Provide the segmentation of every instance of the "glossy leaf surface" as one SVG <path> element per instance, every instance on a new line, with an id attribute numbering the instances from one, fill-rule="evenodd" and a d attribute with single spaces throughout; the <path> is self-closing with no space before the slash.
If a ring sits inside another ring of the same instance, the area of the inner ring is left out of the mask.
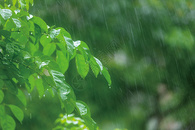
<path id="1" fill-rule="evenodd" d="M 85 78 L 88 73 L 89 69 L 89 65 L 90 64 L 86 63 L 86 61 L 83 55 L 79 54 L 77 54 L 76 57 L 76 64 L 77 70 L 81 77 L 84 78 Z"/>

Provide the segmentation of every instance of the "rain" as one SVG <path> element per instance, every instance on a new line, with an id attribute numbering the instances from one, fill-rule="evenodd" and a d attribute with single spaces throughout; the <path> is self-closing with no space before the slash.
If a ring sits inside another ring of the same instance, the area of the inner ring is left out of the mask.
<path id="1" fill-rule="evenodd" d="M 112 82 L 110 87 L 100 73 L 96 79 L 91 69 L 84 80 L 76 71 L 75 60 L 71 60 L 68 70 L 65 74 L 65 79 L 72 87 L 78 100 L 85 102 L 89 108 L 93 119 L 97 124 L 100 130 L 191 130 L 195 129 L 195 47 L 195 1 L 191 0 L 94 0 L 34 0 L 34 5 L 30 8 L 29 12 L 34 15 L 42 18 L 49 26 L 62 27 L 66 29 L 71 35 L 76 44 L 78 40 L 84 41 L 89 47 L 93 55 L 99 59 L 106 68 L 110 74 Z M 60 113 L 64 114 L 60 107 L 60 103 L 57 96 L 52 96 L 49 90 L 44 94 L 42 99 L 40 99 L 36 89 L 30 94 L 26 93 L 28 104 L 25 113 L 26 113 L 23 124 L 17 124 L 17 128 L 21 130 L 46 129 L 51 129 L 55 126 L 54 122 L 58 117 Z"/>
<path id="2" fill-rule="evenodd" d="M 103 79 L 99 75 L 97 79 L 90 75 L 83 81 L 74 71 L 74 67 L 69 68 L 70 70 L 66 75 L 68 79 L 75 79 L 68 82 L 76 87 L 75 91 L 77 98 L 88 103 L 93 118 L 97 123 L 100 129 L 110 130 L 113 129 L 125 129 L 136 130 L 145 129 L 149 130 L 164 129 L 169 130 L 178 129 L 189 129 L 194 128 L 194 103 L 194 65 L 194 19 L 193 14 L 195 7 L 195 2 L 188 0 L 184 1 L 152 0 L 125 0 L 121 1 L 117 0 L 110 1 L 106 0 L 95 1 L 85 0 L 74 0 L 70 1 L 56 0 L 58 1 L 51 0 L 49 1 L 35 1 L 35 4 L 31 11 L 35 14 L 43 18 L 50 26 L 54 25 L 64 27 L 72 36 L 73 40 L 79 39 L 86 42 L 94 55 L 101 60 L 111 74 L 112 84 L 110 90 Z"/>

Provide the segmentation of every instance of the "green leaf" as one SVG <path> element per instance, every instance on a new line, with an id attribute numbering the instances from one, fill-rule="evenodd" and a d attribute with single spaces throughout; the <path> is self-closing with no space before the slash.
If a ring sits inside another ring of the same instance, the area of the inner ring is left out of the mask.
<path id="1" fill-rule="evenodd" d="M 53 40 L 48 36 L 46 35 L 41 35 L 43 36 L 40 38 L 40 42 L 44 48 L 46 46 Z"/>
<path id="2" fill-rule="evenodd" d="M 37 88 L 39 95 L 40 98 L 42 98 L 44 94 L 44 88 L 43 84 L 42 79 L 41 80 L 38 76 L 38 79 L 35 80 L 36 84 L 36 88 Z"/>
<path id="3" fill-rule="evenodd" d="M 85 42 L 81 41 L 81 47 L 85 50 L 89 50 L 89 48 L 87 44 Z"/>
<path id="4" fill-rule="evenodd" d="M 67 113 L 69 114 L 73 112 L 75 108 L 76 100 L 76 98 L 72 89 L 71 88 L 69 89 L 61 87 L 61 88 L 58 89 L 58 94 L 60 98 L 62 106 L 62 109 L 64 106 L 66 113 Z"/>
<path id="5" fill-rule="evenodd" d="M 21 124 L 23 119 L 24 118 L 24 114 L 22 110 L 18 107 L 14 105 L 8 105 L 14 115 L 20 122 Z"/>
<path id="6" fill-rule="evenodd" d="M 34 30 L 33 34 L 35 38 L 35 44 L 39 42 L 40 38 L 42 35 L 42 30 L 40 26 L 36 24 L 34 24 Z"/>
<path id="7" fill-rule="evenodd" d="M 24 106 L 26 106 L 27 102 L 26 104 L 26 98 L 23 92 L 19 89 L 18 90 L 18 94 L 16 95 L 19 100 L 21 101 Z"/>
<path id="8" fill-rule="evenodd" d="M 39 50 L 39 44 L 34 45 L 33 43 L 29 43 L 29 45 L 28 43 L 29 49 L 31 53 L 31 55 L 34 55 L 35 52 Z"/>
<path id="9" fill-rule="evenodd" d="M 53 39 L 57 37 L 60 33 L 60 29 L 56 30 L 57 29 L 52 29 L 50 32 L 50 37 Z"/>
<path id="10" fill-rule="evenodd" d="M 62 73 L 64 74 L 68 68 L 69 64 L 69 61 L 63 53 L 62 51 L 57 51 L 56 54 L 57 52 L 56 57 L 56 61 L 58 64 L 60 68 Z"/>
<path id="11" fill-rule="evenodd" d="M 75 53 L 74 52 L 74 47 L 75 49 L 73 42 L 72 38 L 71 40 L 71 35 L 63 28 L 59 28 L 61 27 L 57 28 L 56 29 L 56 30 L 60 30 L 60 32 L 60 34 L 58 34 L 59 32 L 57 33 L 58 35 L 56 36 L 56 37 L 61 44 L 59 44 L 59 46 L 62 52 L 64 49 L 62 49 L 62 46 L 65 46 L 65 44 L 67 49 L 64 50 L 66 50 L 70 53 L 69 54 L 71 60 L 73 58 Z"/>
<path id="12" fill-rule="evenodd" d="M 85 123 L 90 130 L 96 130 L 97 128 L 97 124 L 96 123 L 91 117 L 87 116 L 82 116 L 82 117 L 85 122 Z"/>
<path id="13" fill-rule="evenodd" d="M 48 32 L 47 23 L 46 25 L 45 21 L 38 17 L 35 17 L 35 15 L 32 19 L 32 20 L 35 24 L 40 25 L 38 26 L 46 32 Z"/>
<path id="14" fill-rule="evenodd" d="M 14 130 L 16 126 L 16 124 L 14 120 L 11 116 L 7 115 L 5 115 L 1 120 L 1 126 L 3 130 Z"/>
<path id="15" fill-rule="evenodd" d="M 94 58 L 95 60 L 97 64 L 98 64 L 101 71 L 103 70 L 103 66 L 100 60 L 95 57 Z"/>
<path id="16" fill-rule="evenodd" d="M 54 90 L 53 92 L 52 88 L 49 88 L 48 90 L 52 97 L 56 96 L 55 95 Z"/>
<path id="17" fill-rule="evenodd" d="M 96 78 L 97 78 L 98 75 L 100 71 L 100 69 L 99 65 L 96 61 L 95 57 L 91 57 L 90 60 L 90 67 L 92 70 Z"/>
<path id="18" fill-rule="evenodd" d="M 60 72 L 53 70 L 51 70 L 50 73 L 52 75 L 54 83 L 55 83 L 55 86 L 58 92 L 59 98 L 60 96 L 60 100 L 62 104 L 62 105 L 65 109 L 68 114 L 72 112 L 74 110 L 76 103 L 76 98 L 72 89 L 65 81 L 64 75 Z"/>
<path id="19" fill-rule="evenodd" d="M 81 44 L 81 41 L 74 41 L 74 47 L 78 48 Z"/>
<path id="20" fill-rule="evenodd" d="M 101 71 L 107 81 L 109 86 L 111 85 L 111 80 L 110 75 L 106 68 L 104 66 L 102 71 Z"/>
<path id="21" fill-rule="evenodd" d="M 15 7 L 17 0 L 12 0 L 12 3 L 14 7 Z"/>
<path id="22" fill-rule="evenodd" d="M 12 19 L 8 19 L 5 24 L 4 27 L 5 30 L 9 30 L 16 27 Z"/>
<path id="23" fill-rule="evenodd" d="M 21 17 L 19 18 L 23 17 L 26 17 L 28 21 L 30 18 L 29 17 L 29 13 L 25 11 L 18 9 L 14 10 L 14 11 L 17 16 L 17 18 Z M 30 16 L 32 16 L 31 14 Z M 33 22 L 33 24 L 34 24 L 34 23 Z"/>
<path id="24" fill-rule="evenodd" d="M 16 28 L 20 28 L 21 27 L 21 23 L 20 20 L 16 19 L 17 18 L 12 18 L 12 19 L 16 26 Z"/>
<path id="25" fill-rule="evenodd" d="M 65 82 L 65 78 L 63 74 L 61 72 L 54 70 L 50 70 L 50 74 L 51 74 L 56 87 L 58 89 L 62 87 L 67 89 L 67 92 L 71 91 L 70 90 L 70 86 Z"/>
<path id="26" fill-rule="evenodd" d="M 33 32 L 34 30 L 34 23 L 31 21 L 28 22 L 29 30 L 29 31 Z"/>
<path id="27" fill-rule="evenodd" d="M 4 82 L 1 78 L 0 80 L 0 89 L 3 88 L 4 84 Z"/>
<path id="28" fill-rule="evenodd" d="M 12 32 L 11 34 L 11 38 L 13 38 L 17 41 L 21 43 L 22 45 L 26 45 L 25 44 L 28 40 L 28 39 L 25 35 L 24 37 L 24 33 L 20 32 Z"/>
<path id="29" fill-rule="evenodd" d="M 30 85 L 29 87 L 26 83 L 26 87 L 29 93 L 32 92 L 33 88 L 34 90 L 35 84 L 35 78 L 33 78 L 37 76 L 37 74 L 32 74 L 34 75 L 29 76 L 28 80 L 29 80 Z"/>
<path id="30" fill-rule="evenodd" d="M 84 56 L 87 61 L 91 60 L 90 59 L 90 55 L 91 56 L 89 48 L 85 42 L 81 41 L 76 41 L 75 40 L 74 45 L 77 49 L 77 51 L 78 49 L 80 53 Z"/>
<path id="31" fill-rule="evenodd" d="M 56 47 L 55 43 L 50 43 L 46 45 L 43 50 L 43 54 L 48 56 L 53 55 L 51 54 L 55 51 Z"/>
<path id="32" fill-rule="evenodd" d="M 81 101 L 77 101 L 76 103 L 76 107 L 78 111 L 82 118 L 83 120 L 84 118 L 85 123 L 88 127 L 90 130 L 95 130 L 97 127 L 96 123 L 91 117 L 90 111 L 88 107 L 85 103 Z"/>
<path id="33" fill-rule="evenodd" d="M 60 43 L 56 43 L 57 45 L 64 54 L 64 55 L 68 55 L 65 45 L 66 44 Z"/>
<path id="34" fill-rule="evenodd" d="M 26 22 L 21 20 L 20 23 L 21 21 L 21 26 L 20 30 L 23 36 L 27 37 L 28 40 L 29 38 L 29 30 L 30 32 L 29 28 L 30 30 L 28 23 Z M 17 24 L 17 26 L 18 26 L 18 25 Z"/>
<path id="35" fill-rule="evenodd" d="M 0 104 L 2 102 L 4 98 L 4 94 L 2 90 L 0 90 Z"/>
<path id="36" fill-rule="evenodd" d="M 80 54 L 77 54 L 76 57 L 76 64 L 77 70 L 81 77 L 84 79 L 88 73 L 89 69 L 89 65 L 90 64 L 86 63 L 84 56 Z"/>
<path id="37" fill-rule="evenodd" d="M 50 70 L 54 70 L 60 72 L 60 69 L 58 64 L 54 61 L 50 61 L 48 65 L 49 69 Z"/>
<path id="38" fill-rule="evenodd" d="M 25 0 L 18 0 L 18 7 L 24 9 L 26 5 L 25 2 Z"/>
<path id="39" fill-rule="evenodd" d="M 29 9 L 29 0 L 25 0 L 26 4 L 26 8 L 28 12 Z"/>
<path id="40" fill-rule="evenodd" d="M 0 14 L 3 18 L 5 20 L 9 19 L 12 15 L 12 11 L 9 9 L 0 9 Z"/>
<path id="41" fill-rule="evenodd" d="M 32 6 L 33 4 L 33 0 L 29 0 L 29 1 L 31 4 Z"/>
<path id="42" fill-rule="evenodd" d="M 72 39 L 64 36 L 65 42 L 66 40 L 67 49 L 70 54 L 71 57 L 74 53 L 74 47 Z"/>
<path id="43" fill-rule="evenodd" d="M 71 35 L 63 28 L 59 27 L 55 29 L 60 29 L 60 33 L 64 36 L 71 39 Z"/>
<path id="44" fill-rule="evenodd" d="M 91 116 L 90 111 L 88 107 L 85 103 L 81 101 L 77 101 L 76 103 L 76 107 L 79 112 L 79 113 L 81 116 L 85 116 L 86 115 Z"/>

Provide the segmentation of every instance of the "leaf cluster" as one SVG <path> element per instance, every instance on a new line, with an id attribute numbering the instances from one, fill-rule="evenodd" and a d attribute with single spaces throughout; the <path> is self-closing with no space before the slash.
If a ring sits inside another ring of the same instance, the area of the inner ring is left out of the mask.
<path id="1" fill-rule="evenodd" d="M 63 28 L 59 27 L 50 27 L 40 18 L 28 13 L 29 3 L 33 4 L 32 0 L 12 0 L 12 6 L 6 4 L 5 2 L 4 6 L 0 5 L 0 121 L 2 129 L 15 129 L 15 121 L 10 115 L 6 113 L 7 107 L 9 107 L 15 117 L 16 117 L 21 123 L 24 117 L 23 111 L 17 105 L 10 104 L 4 100 L 4 94 L 8 92 L 16 96 L 25 107 L 27 105 L 24 90 L 26 90 L 30 93 L 36 88 L 41 99 L 48 90 L 53 96 L 58 95 L 62 107 L 68 115 L 69 114 L 76 110 L 86 123 L 87 126 L 91 129 L 96 129 L 96 124 L 91 118 L 88 107 L 82 102 L 78 102 L 71 86 L 66 81 L 64 76 L 69 66 L 69 62 L 75 58 L 76 68 L 80 76 L 84 79 L 88 73 L 90 67 L 96 77 L 101 73 L 111 86 L 110 76 L 107 70 L 97 58 L 92 55 L 89 48 L 85 42 L 81 41 L 73 41 L 70 34 Z"/>

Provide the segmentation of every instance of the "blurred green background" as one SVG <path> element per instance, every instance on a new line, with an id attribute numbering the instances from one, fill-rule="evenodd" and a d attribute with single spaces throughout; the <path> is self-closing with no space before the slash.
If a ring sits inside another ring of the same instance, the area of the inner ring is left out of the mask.
<path id="1" fill-rule="evenodd" d="M 108 69 L 111 75 L 112 81 L 111 87 L 108 86 L 104 78 L 100 74 L 96 80 L 91 71 L 84 81 L 77 73 L 73 60 L 66 75 L 67 82 L 73 87 L 78 99 L 87 103 L 91 109 L 92 117 L 97 123 L 100 129 L 105 130 L 113 130 L 117 128 L 132 130 L 155 130 L 159 129 L 164 130 L 181 130 L 186 129 L 190 130 L 195 129 L 195 52 L 195 1 L 193 0 L 92 0 L 35 0 L 34 5 L 30 10 L 31 14 L 41 17 L 49 26 L 64 27 L 72 36 L 73 40 L 81 40 L 86 42 L 92 51 L 92 54 L 102 61 L 102 62 Z M 25 119 L 22 125 L 17 122 L 17 129 L 24 130 L 46 130 L 54 128 L 54 122 L 61 112 L 59 100 L 46 93 L 45 97 L 40 100 L 36 90 L 30 95 L 26 94 L 28 98 L 28 105 L 25 109 Z"/>

